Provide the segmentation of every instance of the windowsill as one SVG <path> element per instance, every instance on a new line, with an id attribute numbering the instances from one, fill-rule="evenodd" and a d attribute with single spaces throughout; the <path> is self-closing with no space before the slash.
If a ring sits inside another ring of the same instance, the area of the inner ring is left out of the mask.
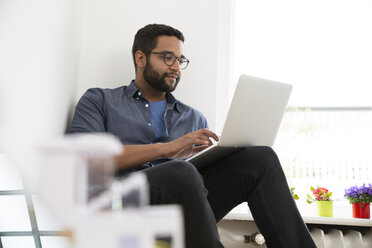
<path id="1" fill-rule="evenodd" d="M 306 224 L 319 224 L 336 225 L 353 226 L 368 227 L 372 227 L 372 219 L 366 219 L 352 218 L 352 214 L 351 205 L 347 206 L 340 204 L 335 204 L 333 211 L 333 217 L 322 217 L 316 216 L 315 209 L 315 204 L 298 204 L 297 205 Z M 224 220 L 240 220 L 253 221 L 253 218 L 249 209 L 246 203 L 242 203 L 235 208 L 229 213 L 224 217 Z"/>

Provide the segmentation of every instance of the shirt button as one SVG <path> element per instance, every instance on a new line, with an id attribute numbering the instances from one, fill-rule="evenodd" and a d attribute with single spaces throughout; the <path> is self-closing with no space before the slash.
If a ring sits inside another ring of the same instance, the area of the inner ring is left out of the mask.
<path id="1" fill-rule="evenodd" d="M 151 123 L 148 123 L 148 126 L 151 126 Z"/>
<path id="2" fill-rule="evenodd" d="M 149 106 L 149 104 L 145 104 L 145 107 L 148 108 Z"/>
<path id="3" fill-rule="evenodd" d="M 138 95 L 141 96 L 141 92 L 138 92 Z"/>
<path id="4" fill-rule="evenodd" d="M 136 100 L 139 100 L 139 97 L 137 97 Z"/>

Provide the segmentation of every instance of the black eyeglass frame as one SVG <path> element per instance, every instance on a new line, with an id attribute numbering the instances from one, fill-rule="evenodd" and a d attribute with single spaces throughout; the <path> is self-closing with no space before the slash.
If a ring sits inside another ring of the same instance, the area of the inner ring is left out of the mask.
<path id="1" fill-rule="evenodd" d="M 172 52 L 149 52 L 151 53 L 164 56 L 163 57 L 164 63 L 168 66 L 173 66 L 176 61 L 178 61 L 179 65 L 181 70 L 185 70 L 187 67 L 190 61 L 186 58 L 182 56 L 183 57 L 179 57 L 175 56 Z M 166 55 L 172 55 L 174 58 L 173 62 L 170 64 L 166 62 Z M 181 65 L 185 63 L 185 66 L 183 66 Z M 184 61 L 179 61 L 182 60 Z"/>

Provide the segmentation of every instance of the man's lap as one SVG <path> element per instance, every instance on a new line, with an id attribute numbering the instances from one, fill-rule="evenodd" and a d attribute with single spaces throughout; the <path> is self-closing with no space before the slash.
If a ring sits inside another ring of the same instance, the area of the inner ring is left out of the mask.
<path id="1" fill-rule="evenodd" d="M 208 201 L 218 222 L 219 220 L 233 208 L 243 202 L 245 202 L 266 169 L 264 164 L 268 164 L 269 160 L 276 159 L 276 155 L 270 147 L 248 147 L 228 156 L 217 163 L 200 172 L 190 163 L 183 160 L 173 160 L 163 163 L 151 168 L 143 170 L 146 174 L 149 180 L 151 201 L 152 204 L 166 204 L 179 202 L 182 197 L 188 197 L 187 195 L 191 185 L 196 183 L 202 192 L 208 193 Z"/>

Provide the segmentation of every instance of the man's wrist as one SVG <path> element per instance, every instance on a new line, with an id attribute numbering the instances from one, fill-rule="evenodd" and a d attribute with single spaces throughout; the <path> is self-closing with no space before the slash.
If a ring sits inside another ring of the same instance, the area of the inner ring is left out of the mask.
<path id="1" fill-rule="evenodd" d="M 168 156 L 167 152 L 168 148 L 167 147 L 167 143 L 156 143 L 154 144 L 155 148 L 155 149 L 159 155 L 160 158 L 167 158 Z"/>

